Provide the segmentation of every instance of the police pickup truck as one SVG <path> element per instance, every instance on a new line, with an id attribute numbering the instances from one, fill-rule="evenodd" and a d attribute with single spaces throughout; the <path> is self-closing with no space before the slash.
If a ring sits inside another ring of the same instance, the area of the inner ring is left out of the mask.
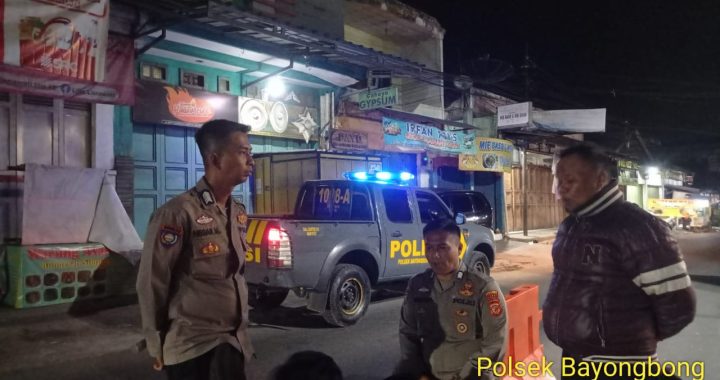
<path id="1" fill-rule="evenodd" d="M 408 278 L 427 269 L 422 232 L 424 225 L 436 218 L 453 218 L 447 205 L 433 192 L 426 189 L 403 186 L 401 182 L 413 179 L 412 174 L 384 172 L 371 173 L 353 172 L 345 175 L 348 180 L 314 180 L 305 182 L 298 194 L 293 215 L 281 217 L 250 216 L 247 227 L 248 246 L 245 275 L 249 287 L 250 303 L 255 308 L 270 308 L 280 305 L 291 289 L 297 295 L 308 299 L 308 309 L 322 313 L 325 320 L 333 325 L 346 326 L 354 324 L 365 314 L 370 302 L 371 288 L 387 282 Z M 454 219 L 461 225 L 461 258 L 470 265 L 491 266 L 494 259 L 493 233 L 487 228 L 476 224 L 465 224 L 464 214 L 457 214 Z"/>

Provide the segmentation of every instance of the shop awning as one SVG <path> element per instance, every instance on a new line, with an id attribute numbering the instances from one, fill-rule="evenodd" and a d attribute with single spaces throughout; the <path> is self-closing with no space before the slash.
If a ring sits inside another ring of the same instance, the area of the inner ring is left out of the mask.
<path id="1" fill-rule="evenodd" d="M 194 35 L 203 35 L 206 39 L 217 40 L 243 48 L 262 52 L 286 59 L 294 59 L 296 63 L 346 73 L 363 69 L 357 77 L 365 76 L 365 70 L 391 70 L 394 75 L 413 78 L 420 81 L 442 86 L 444 78 L 443 72 L 430 69 L 421 64 L 399 57 L 382 53 L 366 47 L 326 36 L 286 24 L 239 9 L 225 1 L 218 0 L 198 1 L 166 0 L 157 1 L 137 0 L 118 0 L 118 2 L 147 12 L 152 16 L 151 22 L 154 26 L 155 31 L 165 27 L 183 25 L 179 31 Z"/>
<path id="2" fill-rule="evenodd" d="M 421 124 L 428 124 L 439 128 L 443 126 L 451 126 L 463 130 L 469 130 L 476 129 L 474 126 L 461 122 L 446 120 L 407 112 L 386 108 L 381 108 L 369 111 L 361 111 L 348 113 L 347 116 L 382 121 L 383 116 Z"/>
<path id="3" fill-rule="evenodd" d="M 700 189 L 691 187 L 672 185 L 665 185 L 666 188 L 672 190 L 695 194 L 699 194 L 703 191 Z"/>

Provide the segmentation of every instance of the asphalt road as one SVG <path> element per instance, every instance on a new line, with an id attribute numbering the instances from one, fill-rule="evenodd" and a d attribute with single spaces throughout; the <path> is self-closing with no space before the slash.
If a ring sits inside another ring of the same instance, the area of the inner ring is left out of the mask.
<path id="1" fill-rule="evenodd" d="M 74 317 L 47 309 L 21 315 L 4 309 L 0 315 L 0 379 L 163 379 L 161 375 L 150 368 L 151 362 L 145 353 L 138 353 L 131 347 L 139 338 L 137 305 L 130 305 Z M 294 352 L 302 350 L 317 350 L 330 354 L 343 370 L 346 379 L 382 379 L 389 375 L 398 357 L 397 327 L 403 284 L 397 284 L 391 291 L 376 292 L 367 315 L 357 325 L 347 328 L 329 327 L 320 316 L 307 312 L 302 306 L 302 300 L 291 296 L 280 308 L 267 312 L 252 312 L 251 335 L 259 358 L 248 365 L 249 379 L 266 379 L 270 371 Z M 695 234 L 679 232 L 678 237 L 691 273 L 699 300 L 696 320 L 679 335 L 661 343 L 658 353 L 662 359 L 676 361 L 703 361 L 705 379 L 720 379 L 720 296 L 720 233 Z M 534 283 L 540 286 L 540 300 L 544 299 L 551 271 L 550 244 L 544 243 L 529 245 L 512 242 L 498 258 L 493 273 L 505 292 L 521 284 Z M 559 349 L 543 337 L 546 355 L 550 361 L 559 361 Z"/>

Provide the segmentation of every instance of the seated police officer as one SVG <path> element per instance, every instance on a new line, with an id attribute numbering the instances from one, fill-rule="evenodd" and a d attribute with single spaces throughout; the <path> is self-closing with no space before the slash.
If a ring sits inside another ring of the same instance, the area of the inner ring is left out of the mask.
<path id="1" fill-rule="evenodd" d="M 495 379 L 491 373 L 478 374 L 478 358 L 483 357 L 494 361 L 501 360 L 505 350 L 507 330 L 506 306 L 502 292 L 496 282 L 486 273 L 479 269 L 469 268 L 460 261 L 460 229 L 453 220 L 439 219 L 429 223 L 423 230 L 426 256 L 430 266 L 428 270 L 413 277 L 409 282 L 401 313 L 399 336 L 401 349 L 401 359 L 395 370 L 395 374 L 407 374 L 417 379 L 424 375 L 442 380 L 459 379 Z M 472 255 L 483 255 L 479 251 Z"/>

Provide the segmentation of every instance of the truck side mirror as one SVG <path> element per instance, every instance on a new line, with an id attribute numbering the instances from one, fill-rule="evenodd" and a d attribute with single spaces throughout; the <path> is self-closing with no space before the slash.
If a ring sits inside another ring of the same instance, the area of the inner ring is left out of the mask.
<path id="1" fill-rule="evenodd" d="M 457 225 L 462 225 L 466 223 L 466 217 L 462 212 L 461 214 L 460 212 L 455 214 L 455 221 Z"/>

